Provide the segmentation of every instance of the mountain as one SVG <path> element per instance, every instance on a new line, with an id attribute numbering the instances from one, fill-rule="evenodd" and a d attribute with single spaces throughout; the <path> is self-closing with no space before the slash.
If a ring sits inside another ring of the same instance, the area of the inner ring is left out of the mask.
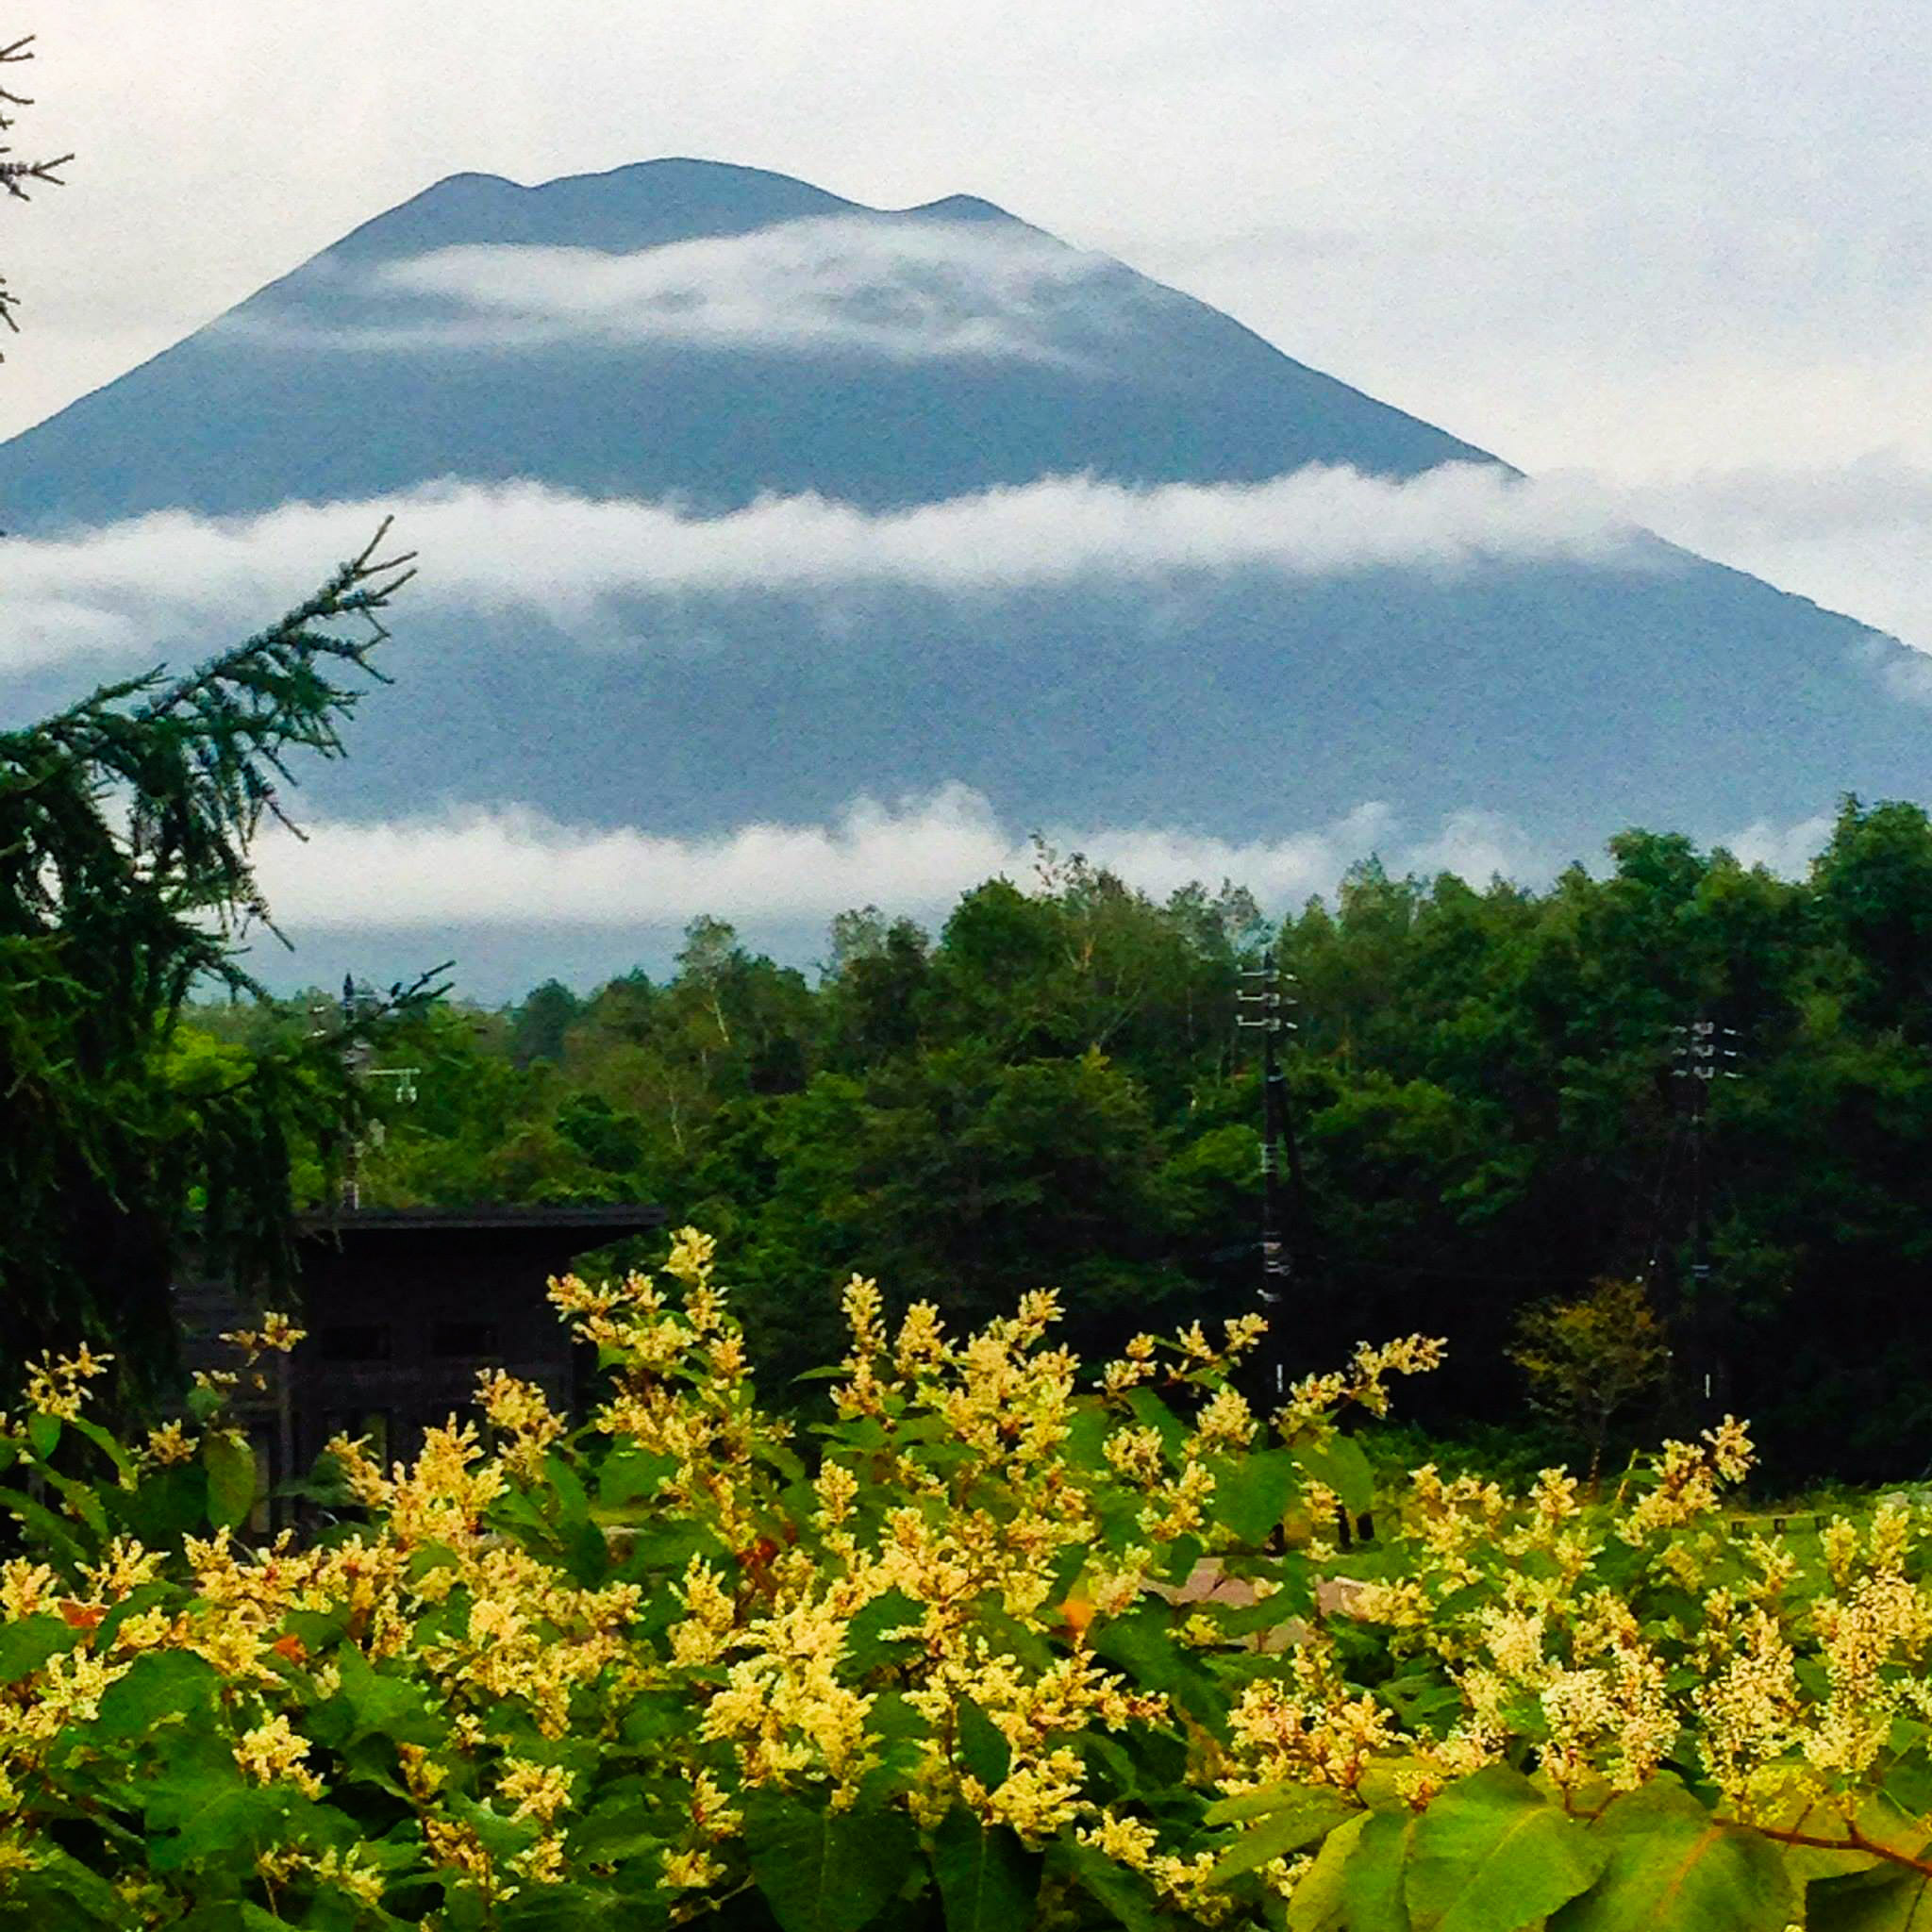
<path id="1" fill-rule="evenodd" d="M 176 506 L 220 515 L 268 508 L 283 499 L 377 495 L 433 477 L 535 478 L 596 494 L 678 495 L 709 512 L 803 490 L 874 508 L 924 502 L 1048 475 L 1088 472 L 1139 481 L 1254 481 L 1311 462 L 1353 463 L 1380 474 L 1407 475 L 1477 452 L 1284 357 L 1224 315 L 1112 264 L 1094 264 L 987 204 L 963 196 L 898 213 L 865 209 L 801 183 L 749 169 L 674 159 L 525 189 L 492 175 L 457 175 L 371 222 L 189 339 L 0 448 L 0 500 L 24 526 L 56 519 L 95 522 Z M 421 296 L 382 284 L 382 272 L 455 248 L 581 250 L 611 257 L 771 233 L 808 222 L 844 224 L 877 236 L 881 249 L 960 230 L 1005 239 L 1080 271 L 1044 333 L 1070 352 L 1098 342 L 1092 367 L 986 355 L 902 359 L 833 340 L 813 354 L 741 340 L 663 339 L 384 345 L 383 327 L 423 316 Z"/>
<path id="2" fill-rule="evenodd" d="M 1494 814 L 1560 859 L 1632 822 L 1711 835 L 1828 811 L 1839 793 L 1932 794 L 1932 718 L 1905 695 L 1923 659 L 1855 622 L 1610 523 L 1471 446 L 1293 360 L 1220 312 L 970 197 L 878 211 L 771 173 L 666 159 L 527 188 L 487 175 L 457 175 L 379 216 L 188 339 L 0 448 L 0 493 L 13 555 L 55 587 L 0 655 L 0 713 L 21 716 L 113 670 L 205 647 L 355 543 L 388 505 L 425 556 L 387 662 L 399 682 L 358 718 L 352 759 L 308 781 L 306 810 L 369 820 L 473 804 L 690 839 L 760 821 L 824 822 L 861 793 L 887 800 L 967 786 L 1010 828 L 1142 829 L 1279 841 L 1377 800 L 1417 829 L 1469 812 Z"/>

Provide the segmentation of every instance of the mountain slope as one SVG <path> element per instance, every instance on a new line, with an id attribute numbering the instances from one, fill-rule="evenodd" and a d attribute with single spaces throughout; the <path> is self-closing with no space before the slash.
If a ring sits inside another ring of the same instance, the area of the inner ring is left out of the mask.
<path id="1" fill-rule="evenodd" d="M 535 476 L 594 493 L 680 494 L 710 510 L 805 490 L 873 507 L 919 502 L 1072 471 L 1138 481 L 1258 479 L 1311 462 L 1350 462 L 1380 474 L 1407 475 L 1477 451 L 1283 357 L 1225 316 L 1116 266 L 1074 254 L 987 204 L 961 197 L 898 214 L 867 210 L 780 176 L 704 163 L 667 160 L 525 189 L 491 175 L 455 175 L 370 223 L 186 341 L 0 448 L 0 500 L 22 525 L 105 520 L 178 505 L 220 514 L 400 489 L 433 476 Z M 623 254 L 844 218 L 890 241 L 924 227 L 970 225 L 1081 266 L 1076 301 L 1053 319 L 1057 341 L 1100 351 L 1086 366 L 995 358 L 898 360 L 831 343 L 816 356 L 699 339 L 445 348 L 425 382 L 423 348 L 343 344 L 423 308 L 372 287 L 372 273 L 419 256 L 479 244 Z"/>
<path id="2" fill-rule="evenodd" d="M 14 715 L 166 645 L 175 655 L 287 590 L 281 505 L 341 502 L 341 548 L 392 498 L 425 548 L 423 592 L 390 658 L 400 685 L 358 720 L 352 761 L 313 783 L 309 809 L 367 818 L 453 805 L 524 805 L 570 823 L 713 836 L 751 820 L 823 821 L 863 791 L 887 799 L 961 783 L 984 794 L 1008 827 L 1159 827 L 1278 840 L 1379 799 L 1416 827 L 1470 809 L 1503 814 L 1560 858 L 1635 821 L 1712 836 L 1759 819 L 1786 824 L 1829 808 L 1840 791 L 1923 797 L 1932 791 L 1932 719 L 1898 694 L 1917 658 L 1852 621 L 1640 536 L 1610 541 L 1476 449 L 1292 360 L 1221 313 L 968 197 L 882 212 L 759 171 L 673 159 L 531 187 L 459 175 L 375 219 L 199 333 L 0 448 L 0 493 L 16 555 L 134 517 L 182 512 L 143 538 L 157 561 L 220 552 L 219 586 L 113 608 L 128 642 L 81 655 L 0 645 L 0 709 Z M 1269 535 L 1276 482 L 1316 465 L 1360 473 L 1312 484 Z M 555 540 L 504 557 L 530 516 Z M 600 510 L 643 507 L 615 537 Z"/>

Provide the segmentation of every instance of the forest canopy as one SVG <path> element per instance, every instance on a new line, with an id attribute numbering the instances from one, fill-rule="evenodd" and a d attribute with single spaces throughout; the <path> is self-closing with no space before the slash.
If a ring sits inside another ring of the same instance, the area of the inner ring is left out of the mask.
<path id="1" fill-rule="evenodd" d="M 856 1268 L 975 1323 L 1040 1284 L 1062 1289 L 1073 1338 L 1098 1352 L 1144 1321 L 1229 1316 L 1253 1306 L 1257 1266 L 1258 1069 L 1253 1041 L 1234 1026 L 1238 977 L 1272 943 L 1300 1002 L 1286 1060 L 1305 1191 L 1288 1229 L 1296 1273 L 1285 1345 L 1291 1370 L 1330 1359 L 1358 1340 L 1424 1328 L 1450 1338 L 1450 1361 L 1417 1404 L 1432 1427 L 1524 1417 L 1524 1378 L 1508 1358 L 1524 1312 L 1612 1278 L 1641 1283 L 1673 1342 L 1665 1407 L 1695 1420 L 1708 1374 L 1724 1405 L 1754 1417 L 1775 1471 L 1901 1478 L 1932 1461 L 1932 1349 L 1916 1316 L 1932 1231 L 1932 824 L 1915 805 L 1847 802 L 1808 877 L 1792 882 L 1674 834 L 1624 833 L 1600 874 L 1574 867 L 1545 889 L 1390 875 L 1373 861 L 1275 926 L 1239 886 L 1191 887 L 1159 903 L 1076 858 L 966 892 L 936 934 L 863 908 L 835 922 L 824 966 L 811 976 L 749 951 L 727 924 L 700 918 L 668 977 L 629 973 L 585 995 L 552 980 L 498 1012 L 456 1004 L 415 1022 L 404 1056 L 423 1071 L 361 1165 L 372 1205 L 654 1200 L 731 1241 L 753 1352 L 771 1373 L 797 1372 L 836 1345 L 835 1287 Z M 1705 1156 L 1711 1271 L 1702 1293 L 1691 1277 L 1692 1147 L 1674 1030 L 1701 1017 L 1727 1032 L 1738 1077 L 1712 1082 Z M 299 1001 L 263 1008 L 197 1008 L 184 1036 L 243 1048 L 304 1023 Z"/>

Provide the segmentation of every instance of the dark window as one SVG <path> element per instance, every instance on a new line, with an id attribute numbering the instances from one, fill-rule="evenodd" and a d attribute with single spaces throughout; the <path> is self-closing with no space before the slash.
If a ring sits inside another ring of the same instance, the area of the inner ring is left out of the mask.
<path id="1" fill-rule="evenodd" d="M 431 1334 L 431 1353 L 439 1357 L 491 1357 L 500 1352 L 496 1324 L 485 1322 L 467 1321 L 441 1321 L 433 1324 Z"/>
<path id="2" fill-rule="evenodd" d="M 389 1329 L 384 1324 L 336 1324 L 321 1329 L 317 1337 L 317 1348 L 321 1358 L 329 1361 L 388 1360 L 391 1353 Z"/>

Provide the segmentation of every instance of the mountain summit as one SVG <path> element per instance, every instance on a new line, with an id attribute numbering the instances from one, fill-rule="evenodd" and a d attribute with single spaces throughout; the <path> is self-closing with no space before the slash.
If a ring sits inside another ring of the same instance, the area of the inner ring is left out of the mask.
<path id="1" fill-rule="evenodd" d="M 528 479 L 600 494 L 666 495 L 711 512 L 803 491 L 873 508 L 909 505 L 1056 475 L 1090 474 L 1136 482 L 1259 480 L 1316 461 L 1405 475 L 1478 452 L 1284 357 L 1224 315 L 1105 259 L 1065 246 L 986 202 L 960 195 L 900 212 L 866 209 L 784 175 L 675 158 L 525 188 L 493 175 L 456 175 L 372 221 L 194 335 L 0 449 L 0 499 L 18 521 L 108 520 L 169 507 L 219 515 L 393 491 L 433 478 Z"/>
<path id="2" fill-rule="evenodd" d="M 854 799 L 977 794 L 1008 828 L 1142 829 L 1278 841 L 1371 803 L 1418 828 L 1477 811 L 1567 857 L 1633 822 L 1712 835 L 1827 811 L 1840 791 L 1924 797 L 1932 786 L 1932 719 L 1907 697 L 1924 660 L 1853 621 L 1676 550 L 1284 355 L 1223 313 L 967 195 L 883 211 L 755 169 L 673 158 L 530 186 L 458 174 L 375 218 L 192 337 L 0 448 L 0 491 L 17 570 L 44 587 L 0 651 L 0 704 L 14 714 L 114 670 L 205 646 L 215 622 L 261 610 L 392 508 L 424 570 L 388 666 L 400 684 L 357 724 L 354 758 L 312 783 L 308 809 L 366 819 L 472 805 L 688 839 L 758 822 L 825 822 Z"/>

